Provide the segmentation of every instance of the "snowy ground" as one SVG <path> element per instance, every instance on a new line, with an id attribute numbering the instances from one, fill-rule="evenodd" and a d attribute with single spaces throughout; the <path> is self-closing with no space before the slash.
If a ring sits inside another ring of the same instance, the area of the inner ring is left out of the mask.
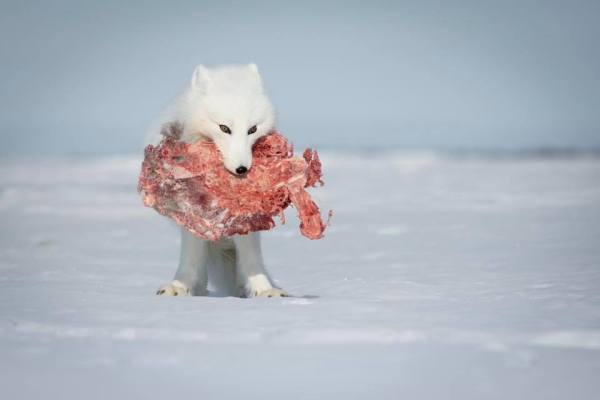
<path id="1" fill-rule="evenodd" d="M 600 159 L 455 159 L 423 154 L 325 154 L 326 187 L 313 191 L 325 209 L 334 208 L 333 224 L 323 241 L 310 241 L 300 236 L 292 210 L 286 225 L 263 235 L 267 265 L 280 285 L 296 297 L 252 300 L 213 297 L 167 298 L 153 295 L 158 286 L 172 278 L 178 257 L 178 231 L 152 210 L 143 208 L 135 191 L 139 159 L 126 157 L 83 160 L 0 161 L 0 386 L 3 399 L 101 399 L 114 398 L 295 399 L 595 399 L 600 397 Z"/>

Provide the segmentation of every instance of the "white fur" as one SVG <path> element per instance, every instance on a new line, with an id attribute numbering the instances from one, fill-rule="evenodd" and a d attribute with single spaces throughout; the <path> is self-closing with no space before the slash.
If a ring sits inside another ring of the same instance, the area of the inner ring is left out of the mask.
<path id="1" fill-rule="evenodd" d="M 255 141 L 272 130 L 275 123 L 274 109 L 264 90 L 261 77 L 255 64 L 239 66 L 228 66 L 210 69 L 200 64 L 193 72 L 189 85 L 163 116 L 161 124 L 176 122 L 183 124 L 183 141 L 212 140 L 223 156 L 224 166 L 233 174 L 240 165 L 249 169 L 252 165 L 252 147 Z M 259 233 L 236 236 L 216 242 L 204 241 L 182 228 L 180 262 L 173 281 L 160 287 L 157 294 L 174 296 L 191 295 L 206 295 L 208 280 L 221 294 L 245 297 L 277 297 L 286 296 L 285 292 L 275 287 L 265 269 L 261 250 Z M 219 125 L 226 125 L 231 131 L 230 135 L 223 132 Z M 257 129 L 255 133 L 247 133 L 254 125 Z"/>
<path id="2" fill-rule="evenodd" d="M 189 83 L 183 92 L 167 110 L 160 120 L 160 125 L 174 121 L 183 123 L 183 141 L 192 142 L 203 139 L 213 140 L 223 156 L 225 167 L 234 174 L 239 165 L 250 169 L 252 164 L 251 148 L 255 141 L 272 130 L 275 123 L 275 111 L 265 92 L 259 72 L 255 64 L 239 66 L 226 66 L 210 69 L 202 65 L 197 66 L 193 72 Z M 223 132 L 218 125 L 225 125 L 231 129 L 231 135 Z M 254 134 L 249 135 L 248 130 L 254 126 L 258 129 Z"/>

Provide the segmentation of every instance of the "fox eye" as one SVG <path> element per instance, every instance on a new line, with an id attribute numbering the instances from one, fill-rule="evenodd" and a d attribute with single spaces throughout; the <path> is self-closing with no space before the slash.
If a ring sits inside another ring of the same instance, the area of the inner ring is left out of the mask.
<path id="1" fill-rule="evenodd" d="M 255 125 L 251 127 L 248 131 L 248 135 L 255 133 L 257 130 L 257 126 Z"/>
<path id="2" fill-rule="evenodd" d="M 221 130 L 223 132 L 227 134 L 231 134 L 231 131 L 229 127 L 225 125 L 221 125 L 223 124 L 219 125 L 219 127 Z"/>

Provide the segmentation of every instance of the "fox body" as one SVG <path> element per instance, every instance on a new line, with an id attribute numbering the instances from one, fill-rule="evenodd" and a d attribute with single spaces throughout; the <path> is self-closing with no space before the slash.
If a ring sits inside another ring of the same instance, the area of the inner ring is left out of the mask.
<path id="1" fill-rule="evenodd" d="M 261 77 L 255 64 L 210 68 L 200 65 L 196 67 L 186 88 L 167 110 L 161 119 L 161 124 L 176 122 L 183 126 L 182 140 L 190 143 L 202 140 L 209 140 L 215 143 L 222 156 L 224 167 L 232 173 L 242 177 L 252 168 L 252 147 L 256 140 L 273 130 L 275 122 L 275 114 L 273 106 L 265 92 Z M 215 242 L 206 241 L 195 236 L 182 227 L 181 234 L 181 248 L 179 265 L 173 280 L 158 289 L 157 294 L 167 296 L 194 295 L 208 295 L 207 285 L 209 281 L 217 293 L 242 297 L 279 297 L 288 295 L 282 290 L 275 287 L 264 266 L 260 242 L 260 234 L 256 232 L 245 235 L 238 235 Z"/>

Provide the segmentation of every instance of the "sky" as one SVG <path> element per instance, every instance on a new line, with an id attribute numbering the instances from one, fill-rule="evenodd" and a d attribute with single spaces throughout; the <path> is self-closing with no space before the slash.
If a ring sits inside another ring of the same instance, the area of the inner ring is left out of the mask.
<path id="1" fill-rule="evenodd" d="M 296 144 L 328 148 L 466 149 L 523 149 L 545 147 L 600 148 L 600 2 L 594 1 L 320 1 L 261 2 L 195 1 L 146 2 L 126 1 L 0 1 L 0 154 L 66 154 L 129 153 L 141 150 L 149 127 L 163 108 L 186 85 L 196 64 L 257 63 L 278 113 L 278 128 Z"/>

